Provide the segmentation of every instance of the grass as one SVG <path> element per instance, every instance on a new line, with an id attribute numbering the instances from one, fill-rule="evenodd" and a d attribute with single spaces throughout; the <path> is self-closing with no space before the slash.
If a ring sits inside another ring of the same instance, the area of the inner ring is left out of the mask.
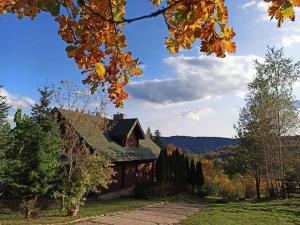
<path id="1" fill-rule="evenodd" d="M 86 217 L 101 215 L 113 212 L 131 209 L 141 207 L 152 204 L 158 202 L 154 200 L 145 200 L 126 198 L 119 198 L 121 199 L 107 200 L 91 200 L 87 201 L 85 205 L 80 208 L 79 216 L 75 217 L 66 217 L 66 211 L 62 212 L 59 207 L 59 204 L 55 205 L 50 209 L 39 211 L 39 217 L 36 219 L 24 220 L 24 213 L 20 212 L 12 211 L 8 209 L 0 209 L 0 225 L 11 225 L 42 224 L 46 224 L 66 222 L 70 222 L 73 220 L 81 218 Z"/>
<path id="2" fill-rule="evenodd" d="M 278 200 L 252 201 L 234 202 L 220 203 L 220 200 L 211 198 L 206 198 L 200 199 L 194 201 L 201 203 L 206 206 L 197 213 L 192 216 L 181 222 L 181 225 L 189 225 L 193 224 L 202 225 L 289 225 L 296 224 L 300 225 L 300 198 L 289 199 L 285 200 Z"/>
<path id="3" fill-rule="evenodd" d="M 284 200 L 243 201 L 239 202 L 225 202 L 221 199 L 208 197 L 202 198 L 186 195 L 179 195 L 163 199 L 149 200 L 123 198 L 112 200 L 90 200 L 81 208 L 79 216 L 74 218 L 66 217 L 66 212 L 61 212 L 58 205 L 54 206 L 47 210 L 42 210 L 39 214 L 39 219 L 23 220 L 24 215 L 20 212 L 12 211 L 8 209 L 0 209 L 0 225 L 20 224 L 47 224 L 65 222 L 70 222 L 75 219 L 105 214 L 117 211 L 127 210 L 153 204 L 162 201 L 174 201 L 194 203 L 204 205 L 205 207 L 192 216 L 181 222 L 181 225 L 189 225 L 193 224 L 198 225 L 290 225 L 295 224 L 300 225 L 300 198 L 296 198 Z"/>

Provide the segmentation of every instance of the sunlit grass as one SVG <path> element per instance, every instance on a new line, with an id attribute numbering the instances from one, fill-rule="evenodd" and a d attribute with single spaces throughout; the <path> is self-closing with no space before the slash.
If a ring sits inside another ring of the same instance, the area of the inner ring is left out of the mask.
<path id="1" fill-rule="evenodd" d="M 230 202 L 221 204 L 216 200 L 211 199 L 209 200 L 197 200 L 201 203 L 206 206 L 196 214 L 181 222 L 182 225 L 196 224 L 203 225 L 272 225 L 283 225 L 300 224 L 300 198 L 293 198 L 295 199 L 279 200 L 260 201 Z"/>

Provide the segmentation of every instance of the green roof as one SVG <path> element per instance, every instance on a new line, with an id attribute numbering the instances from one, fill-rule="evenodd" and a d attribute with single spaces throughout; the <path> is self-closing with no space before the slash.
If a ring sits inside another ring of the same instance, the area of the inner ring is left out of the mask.
<path id="1" fill-rule="evenodd" d="M 161 149 L 151 140 L 147 138 L 139 141 L 139 148 L 124 148 L 110 139 L 109 137 L 99 130 L 100 131 L 95 131 L 95 125 L 98 119 L 94 116 L 66 110 L 62 109 L 56 109 L 72 126 L 78 133 L 86 142 L 90 146 L 96 151 L 104 155 L 114 162 L 121 161 L 149 160 L 153 160 L 157 158 Z M 79 119 L 75 119 L 78 115 L 83 116 Z"/>

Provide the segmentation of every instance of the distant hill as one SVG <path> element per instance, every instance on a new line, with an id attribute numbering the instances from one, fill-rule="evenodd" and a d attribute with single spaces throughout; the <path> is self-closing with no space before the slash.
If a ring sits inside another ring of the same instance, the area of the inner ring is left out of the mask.
<path id="1" fill-rule="evenodd" d="M 234 145 L 238 143 L 237 139 L 230 138 L 216 137 L 201 137 L 181 136 L 173 136 L 169 137 L 162 137 L 162 140 L 165 145 L 172 144 L 174 144 L 182 148 L 187 151 L 190 151 L 196 154 L 207 153 L 205 152 L 213 151 L 222 147 L 230 145 Z"/>

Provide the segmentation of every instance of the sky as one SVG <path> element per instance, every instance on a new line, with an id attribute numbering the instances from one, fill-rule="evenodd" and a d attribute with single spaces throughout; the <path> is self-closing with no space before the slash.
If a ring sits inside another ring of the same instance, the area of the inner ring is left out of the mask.
<path id="1" fill-rule="evenodd" d="M 267 45 L 278 48 L 283 47 L 288 56 L 293 57 L 295 61 L 300 60 L 300 26 L 299 11 L 296 15 L 296 22 L 286 22 L 279 28 L 267 17 L 267 4 L 260 0 L 229 0 L 225 3 L 229 9 L 229 25 L 233 27 L 236 33 L 234 40 L 237 45 L 237 52 L 219 60 L 215 55 L 206 55 L 199 52 L 200 43 L 196 42 L 190 51 L 181 50 L 178 54 L 170 55 L 164 45 L 167 29 L 162 17 L 158 17 L 141 21 L 127 25 L 125 32 L 127 36 L 128 49 L 132 51 L 134 57 L 138 57 L 143 64 L 144 75 L 132 80 L 126 89 L 129 95 L 123 109 L 116 109 L 111 103 L 107 109 L 107 113 L 111 116 L 117 112 L 125 113 L 130 118 L 138 118 L 145 130 L 149 125 L 152 131 L 159 129 L 163 136 L 179 135 L 235 137 L 235 132 L 232 125 L 238 120 L 239 110 L 244 104 L 247 83 L 251 81 L 255 73 L 253 66 L 253 59 L 262 59 L 267 49 Z M 21 108 L 26 112 L 30 112 L 30 108 L 39 98 L 37 88 L 47 84 L 58 84 L 62 80 L 68 80 L 80 86 L 83 78 L 74 61 L 68 58 L 64 49 L 66 45 L 57 33 L 58 26 L 52 17 L 47 14 L 40 14 L 35 20 L 25 19 L 19 20 L 13 15 L 0 16 L 0 83 L 5 87 L 0 91 L 7 96 L 8 101 L 13 107 L 12 114 L 16 108 Z M 155 10 L 147 0 L 128 0 L 127 11 L 130 18 Z M 300 85 L 296 84 L 294 90 L 295 98 L 300 99 Z"/>

